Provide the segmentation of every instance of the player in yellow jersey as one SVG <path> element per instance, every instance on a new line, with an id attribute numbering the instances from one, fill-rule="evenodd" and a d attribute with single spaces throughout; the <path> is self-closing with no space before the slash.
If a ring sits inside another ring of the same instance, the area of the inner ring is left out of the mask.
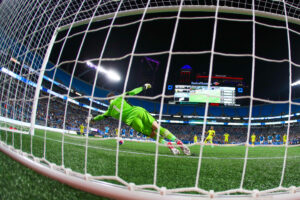
<path id="1" fill-rule="evenodd" d="M 256 140 L 256 136 L 254 132 L 251 136 L 252 146 L 254 146 Z"/>
<path id="2" fill-rule="evenodd" d="M 84 128 L 85 128 L 83 124 L 81 124 L 80 127 L 80 135 L 83 135 L 84 133 Z"/>
<path id="3" fill-rule="evenodd" d="M 287 135 L 285 133 L 283 136 L 283 144 L 286 144 L 287 140 Z"/>
<path id="4" fill-rule="evenodd" d="M 230 135 L 227 133 L 225 133 L 224 136 L 224 143 L 227 144 L 228 144 L 229 138 Z"/>
<path id="5" fill-rule="evenodd" d="M 119 136 L 119 129 L 117 129 L 119 128 L 115 129 L 116 136 Z"/>
<path id="6" fill-rule="evenodd" d="M 213 144 L 213 138 L 215 135 L 214 127 L 212 125 L 210 129 L 210 130 L 207 131 L 208 136 L 207 137 L 205 140 L 205 144 L 208 142 L 206 141 L 210 141 L 211 144 Z"/>
<path id="7" fill-rule="evenodd" d="M 198 143 L 197 142 L 197 135 L 195 135 L 194 138 L 194 144 Z"/>

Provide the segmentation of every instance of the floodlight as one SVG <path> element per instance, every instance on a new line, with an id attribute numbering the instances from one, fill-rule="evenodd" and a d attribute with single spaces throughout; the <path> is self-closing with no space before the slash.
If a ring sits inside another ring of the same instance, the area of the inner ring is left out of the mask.
<path id="1" fill-rule="evenodd" d="M 119 73 L 118 75 L 115 71 L 111 70 L 108 70 L 107 73 L 107 75 L 111 80 L 116 81 L 120 81 L 121 77 L 120 79 Z"/>
<path id="2" fill-rule="evenodd" d="M 291 84 L 291 86 L 295 86 L 300 85 L 300 80 L 297 81 Z"/>
<path id="3" fill-rule="evenodd" d="M 89 61 L 86 62 L 87 66 L 88 66 L 97 70 L 97 72 L 100 72 L 106 74 L 108 78 L 114 81 L 120 81 L 121 77 L 120 79 L 119 73 L 118 75 L 115 71 L 111 70 L 107 70 L 101 66 L 97 66 L 91 62 Z"/>

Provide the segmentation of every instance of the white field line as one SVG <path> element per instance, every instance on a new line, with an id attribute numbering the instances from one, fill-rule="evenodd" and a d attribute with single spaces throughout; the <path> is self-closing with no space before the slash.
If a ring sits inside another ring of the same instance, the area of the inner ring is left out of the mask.
<path id="1" fill-rule="evenodd" d="M 128 154 L 132 154 L 145 156 L 155 156 L 155 153 L 145 153 L 132 151 L 128 151 L 120 150 L 119 152 L 125 153 Z M 230 160 L 242 160 L 245 158 L 243 157 L 223 157 L 225 158 L 217 157 L 201 157 L 204 159 L 213 159 L 217 160 L 221 159 Z M 159 154 L 159 156 L 164 157 L 185 158 L 194 159 L 198 159 L 198 156 L 180 156 L 165 154 Z M 274 159 L 282 159 L 285 157 L 281 156 L 283 157 L 250 157 L 247 159 L 251 160 L 255 160 Z M 107 151 L 117 151 L 114 149 L 107 148 L 96 146 L 89 146 L 91 145 L 87 146 L 90 148 L 99 149 Z M 65 141 L 64 143 L 76 146 L 80 146 L 85 147 L 85 145 L 76 143 L 68 142 Z M 61 141 L 59 140 L 54 139 L 50 138 L 47 138 L 47 140 L 61 143 Z M 299 156 L 290 156 L 288 157 L 289 159 L 300 158 L 300 154 Z M 35 137 L 44 138 L 41 136 L 37 136 L 37 135 L 33 137 Z"/>

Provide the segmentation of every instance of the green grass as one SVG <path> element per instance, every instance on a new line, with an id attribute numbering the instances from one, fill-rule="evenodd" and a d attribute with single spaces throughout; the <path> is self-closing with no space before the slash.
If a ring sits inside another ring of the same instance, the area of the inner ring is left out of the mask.
<path id="1" fill-rule="evenodd" d="M 241 180 L 245 151 L 245 146 L 216 146 L 213 148 L 209 146 L 204 146 L 201 167 L 200 176 L 198 184 L 200 188 L 207 190 L 221 191 L 230 189 L 239 188 Z M 253 189 L 264 190 L 279 186 L 282 170 L 285 147 L 249 147 L 249 157 L 244 184 L 245 189 Z M 158 167 L 157 176 L 157 185 L 169 188 L 194 187 L 196 179 L 200 146 L 196 145 L 191 147 L 191 152 L 197 156 L 173 156 L 166 147 L 159 147 Z M 119 176 L 128 182 L 132 182 L 136 184 L 153 184 L 153 180 L 155 157 L 155 144 L 129 141 L 120 146 L 119 161 Z M 112 139 L 110 140 L 95 140 L 89 139 L 88 158 L 88 173 L 94 175 L 115 175 L 116 163 L 116 141 Z M 79 136 L 75 139 L 65 135 L 64 154 L 64 165 L 72 170 L 84 173 L 85 147 L 79 145 L 85 145 L 85 138 Z M 288 150 L 288 155 L 283 186 L 288 187 L 293 185 L 300 186 L 300 147 L 290 147 Z M 62 134 L 51 132 L 47 132 L 46 153 L 46 158 L 51 162 L 61 165 L 62 161 L 62 155 L 61 151 L 62 147 Z M 44 147 L 44 131 L 38 130 L 33 138 L 33 154 L 38 157 L 43 157 Z M 22 150 L 26 152 L 30 152 L 30 135 L 22 135 Z M 1 140 L 7 140 L 7 144 L 11 144 L 12 138 L 11 133 L 0 132 Z M 14 147 L 20 149 L 20 134 L 14 133 Z"/>
<path id="2" fill-rule="evenodd" d="M 80 199 L 101 200 L 108 199 L 106 198 L 100 197 L 75 189 L 63 184 L 36 173 L 19 163 L 13 160 L 9 157 L 1 152 L 0 153 L 0 200 L 29 200 L 36 199 L 71 200 Z"/>

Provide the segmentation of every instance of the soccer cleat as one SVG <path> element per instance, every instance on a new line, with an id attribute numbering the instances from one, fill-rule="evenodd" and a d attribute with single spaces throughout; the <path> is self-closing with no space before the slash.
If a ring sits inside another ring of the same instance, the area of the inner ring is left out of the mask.
<path id="1" fill-rule="evenodd" d="M 179 140 L 178 142 L 177 140 L 177 144 L 182 150 L 185 155 L 191 155 L 190 149 L 186 146 Z"/>
<path id="2" fill-rule="evenodd" d="M 180 153 L 180 151 L 173 146 L 171 142 L 168 142 L 167 145 L 171 152 L 175 155 L 181 154 Z"/>
<path id="3" fill-rule="evenodd" d="M 180 153 L 181 152 L 177 149 L 173 147 L 174 148 L 170 148 L 170 151 L 175 155 L 179 155 Z"/>

